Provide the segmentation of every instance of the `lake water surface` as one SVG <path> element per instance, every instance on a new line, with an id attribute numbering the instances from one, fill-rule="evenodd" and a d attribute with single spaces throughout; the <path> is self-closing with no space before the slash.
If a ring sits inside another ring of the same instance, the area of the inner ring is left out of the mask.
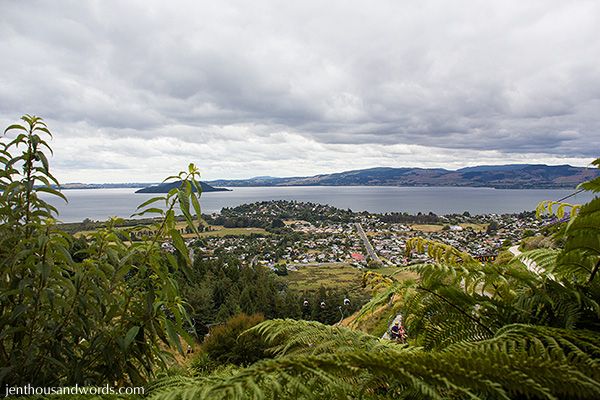
<path id="1" fill-rule="evenodd" d="M 271 200 L 293 200 L 326 204 L 345 209 L 349 208 L 353 211 L 427 213 L 431 211 L 437 214 L 461 213 L 467 210 L 472 214 L 499 213 L 511 213 L 534 209 L 540 200 L 557 200 L 573 192 L 569 189 L 502 189 L 480 188 L 436 187 L 325 186 L 312 186 L 308 187 L 240 187 L 228 192 L 213 192 L 201 194 L 201 204 L 203 213 L 219 212 L 224 207 L 232 207 L 246 203 Z M 133 213 L 138 205 L 156 194 L 135 194 L 133 187 L 122 189 L 81 189 L 67 190 L 63 192 L 69 200 L 68 205 L 59 199 L 49 199 L 59 210 L 61 222 L 76 222 L 88 218 L 95 220 L 104 220 L 111 216 L 128 217 Z M 581 203 L 590 200 L 591 196 L 587 194 L 580 194 L 567 201 L 575 203 Z"/>

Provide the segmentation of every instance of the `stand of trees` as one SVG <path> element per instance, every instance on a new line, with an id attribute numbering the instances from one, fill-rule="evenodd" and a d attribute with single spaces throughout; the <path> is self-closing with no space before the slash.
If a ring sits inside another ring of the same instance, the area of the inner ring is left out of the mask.
<path id="1" fill-rule="evenodd" d="M 198 255 L 193 264 L 192 270 L 188 274 L 178 273 L 177 278 L 182 294 L 189 306 L 189 314 L 194 323 L 197 332 L 202 335 L 208 332 L 208 326 L 225 321 L 231 317 L 242 312 L 250 315 L 259 313 L 268 318 L 279 318 L 286 317 L 295 318 L 301 316 L 301 302 L 299 294 L 289 289 L 278 276 L 268 269 L 260 265 L 242 266 L 236 257 L 221 257 L 213 259 L 205 259 Z"/>
<path id="2" fill-rule="evenodd" d="M 389 223 L 402 223 L 431 224 L 435 224 L 441 221 L 439 217 L 435 214 L 431 212 L 427 214 L 419 213 L 415 215 L 409 214 L 405 212 L 402 213 L 398 212 L 393 212 L 391 213 L 380 214 L 379 218 L 382 222 Z"/>
<path id="3" fill-rule="evenodd" d="M 337 323 L 343 316 L 347 316 L 359 309 L 366 301 L 366 296 L 355 293 L 349 294 L 343 289 L 336 290 L 321 288 L 315 292 L 301 292 L 290 288 L 276 273 L 261 265 L 242 265 L 236 256 L 223 256 L 207 260 L 200 255 L 195 258 L 191 272 L 177 274 L 177 279 L 183 298 L 189 306 L 188 313 L 193 322 L 199 337 L 207 333 L 210 326 L 222 323 L 240 313 L 251 314 L 260 314 L 268 319 L 283 318 L 314 320 L 327 324 Z M 344 305 L 344 299 L 351 297 L 351 303 Z M 306 300 L 309 306 L 303 305 Z"/>

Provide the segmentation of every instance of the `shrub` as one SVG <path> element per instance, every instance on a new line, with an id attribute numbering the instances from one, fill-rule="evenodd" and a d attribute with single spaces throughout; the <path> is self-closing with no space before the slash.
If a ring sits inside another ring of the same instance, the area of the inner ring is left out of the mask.
<path id="1" fill-rule="evenodd" d="M 204 375 L 209 374 L 216 370 L 221 364 L 210 357 L 206 352 L 202 351 L 195 356 L 190 363 L 190 368 L 194 371 L 195 375 Z"/>
<path id="2" fill-rule="evenodd" d="M 555 246 L 554 242 L 553 242 L 552 238 L 541 236 L 536 236 L 532 237 L 524 238 L 521 245 L 521 250 L 524 251 L 543 248 L 554 248 Z"/>
<path id="3" fill-rule="evenodd" d="M 267 346 L 264 340 L 257 333 L 245 331 L 264 321 L 265 319 L 262 314 L 247 315 L 242 313 L 231 318 L 225 323 L 211 329 L 209 335 L 205 340 L 202 346 L 202 351 L 206 353 L 211 359 L 221 363 L 231 363 L 239 365 L 247 365 L 268 357 L 266 351 Z"/>

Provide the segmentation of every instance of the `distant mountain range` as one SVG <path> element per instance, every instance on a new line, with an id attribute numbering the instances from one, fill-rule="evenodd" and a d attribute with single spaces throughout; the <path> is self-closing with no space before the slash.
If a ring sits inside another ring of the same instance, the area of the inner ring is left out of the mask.
<path id="1" fill-rule="evenodd" d="M 139 188 L 146 187 L 150 185 L 154 185 L 154 183 L 139 183 L 134 183 L 69 183 L 61 184 L 60 187 L 61 190 L 79 189 L 102 189 L 125 188 Z M 57 187 L 53 185 L 54 189 Z"/>
<path id="2" fill-rule="evenodd" d="M 146 187 L 138 190 L 134 193 L 167 193 L 172 189 L 180 186 L 181 181 L 176 181 L 178 182 L 164 183 Z M 203 193 L 204 192 L 228 191 L 231 189 L 213 187 L 213 186 L 203 182 L 199 182 Z"/>
<path id="3" fill-rule="evenodd" d="M 142 188 L 136 191 L 136 193 L 167 193 L 171 188 L 176 187 L 180 184 L 180 182 L 166 183 L 141 183 L 137 182 L 133 183 L 67 183 L 60 186 L 60 190 L 81 189 L 104 189 L 127 188 Z M 200 182 L 201 187 L 203 192 L 228 191 L 230 189 L 222 188 L 217 188 L 203 182 Z"/>
<path id="4" fill-rule="evenodd" d="M 515 189 L 526 188 L 573 188 L 582 182 L 600 176 L 600 170 L 564 165 L 552 166 L 540 164 L 514 164 L 494 166 L 479 166 L 463 168 L 455 171 L 438 168 L 434 169 L 416 168 L 391 168 L 383 167 L 349 171 L 330 174 L 324 174 L 307 177 L 293 177 L 281 178 L 264 176 L 239 180 L 219 180 L 207 181 L 211 186 L 228 187 L 271 186 L 446 186 L 469 187 L 486 187 Z"/>

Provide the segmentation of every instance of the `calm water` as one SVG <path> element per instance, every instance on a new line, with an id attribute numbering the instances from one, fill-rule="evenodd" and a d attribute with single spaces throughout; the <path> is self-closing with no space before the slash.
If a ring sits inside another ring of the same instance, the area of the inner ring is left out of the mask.
<path id="1" fill-rule="evenodd" d="M 230 207 L 252 202 L 270 200 L 298 200 L 326 204 L 345 209 L 349 208 L 354 211 L 387 212 L 395 211 L 412 213 L 432 211 L 437 214 L 460 213 L 468 211 L 472 214 L 520 212 L 526 210 L 534 210 L 538 202 L 547 199 L 557 200 L 573 192 L 573 190 L 551 189 L 531 189 L 525 190 L 478 188 L 434 187 L 370 187 L 366 186 L 334 187 L 317 186 L 313 187 L 254 187 L 236 188 L 232 191 L 204 193 L 201 197 L 202 213 L 211 213 L 220 211 L 222 207 Z M 69 200 L 68 204 L 55 199 L 50 200 L 60 210 L 60 220 L 67 222 L 76 222 L 88 218 L 95 220 L 105 220 L 110 216 L 129 217 L 142 202 L 155 195 L 151 194 L 135 194 L 135 189 L 104 189 L 70 190 L 63 191 Z M 581 194 L 568 200 L 575 203 L 587 202 L 592 196 Z"/>

